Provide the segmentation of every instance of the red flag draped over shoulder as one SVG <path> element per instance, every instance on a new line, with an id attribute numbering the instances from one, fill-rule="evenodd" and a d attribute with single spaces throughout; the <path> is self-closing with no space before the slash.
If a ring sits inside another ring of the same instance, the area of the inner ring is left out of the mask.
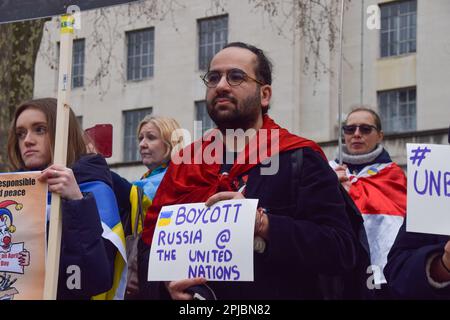
<path id="1" fill-rule="evenodd" d="M 401 168 L 396 163 L 392 163 L 375 174 L 359 178 L 356 182 L 352 183 L 349 193 L 357 206 L 363 214 L 381 214 L 405 217 L 406 213 L 406 198 L 407 184 L 406 177 Z"/>
<path id="2" fill-rule="evenodd" d="M 324 153 L 318 145 L 314 142 L 292 134 L 275 123 L 268 115 L 264 115 L 262 127 L 239 155 L 227 175 L 220 174 L 220 170 L 223 159 L 223 142 L 216 137 L 221 133 L 216 129 L 202 141 L 198 141 L 186 147 L 180 154 L 178 159 L 173 159 L 158 189 L 153 203 L 146 214 L 142 238 L 146 244 L 150 245 L 160 209 L 166 205 L 187 203 L 204 202 L 211 196 L 222 191 L 232 191 L 231 181 L 248 171 L 273 155 L 298 148 L 308 147 L 316 151 L 326 160 Z M 189 164 L 179 164 L 181 157 L 184 163 L 189 160 Z M 210 148 L 214 145 L 222 148 Z"/>

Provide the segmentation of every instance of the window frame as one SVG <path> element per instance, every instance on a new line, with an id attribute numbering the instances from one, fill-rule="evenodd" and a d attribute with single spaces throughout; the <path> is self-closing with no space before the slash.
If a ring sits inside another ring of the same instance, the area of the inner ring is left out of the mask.
<path id="1" fill-rule="evenodd" d="M 387 90 L 379 91 L 377 94 L 378 103 L 383 130 L 386 133 L 409 132 L 417 130 L 417 87 L 407 87 L 391 90 Z"/>
<path id="2" fill-rule="evenodd" d="M 153 114 L 153 107 L 147 107 L 145 108 L 122 110 L 123 126 L 123 149 L 122 147 L 123 157 L 122 155 L 123 162 L 135 162 L 140 161 L 138 137 L 136 131 L 139 124 L 142 119 L 147 115 Z M 127 115 L 132 115 L 134 118 L 130 120 Z M 131 124 L 127 123 L 131 122 Z"/>
<path id="3" fill-rule="evenodd" d="M 197 20 L 198 52 L 197 62 L 198 64 L 198 70 L 205 71 L 208 69 L 209 63 L 213 56 L 219 51 L 228 43 L 229 23 L 229 18 L 228 14 L 199 19 Z M 209 37 L 209 41 L 202 42 L 205 37 Z M 221 25 L 217 29 L 217 24 Z M 211 29 L 213 30 L 207 30 L 204 28 Z"/>
<path id="4" fill-rule="evenodd" d="M 155 28 L 153 27 L 127 31 L 125 36 L 126 46 L 126 80 L 131 82 L 136 81 L 141 81 L 153 78 L 154 74 L 155 46 Z M 140 41 L 139 45 L 135 44 L 139 41 Z M 148 43 L 148 48 L 144 45 Z M 142 62 L 146 59 L 145 63 Z M 148 52 L 145 52 L 147 48 Z M 147 31 L 148 33 L 148 39 L 147 36 Z M 129 45 L 132 40 L 133 42 Z"/>
<path id="5" fill-rule="evenodd" d="M 403 0 L 393 2 L 380 4 L 381 22 L 379 46 L 380 46 L 379 52 L 380 58 L 385 58 L 410 54 L 417 52 L 417 0 Z"/>
<path id="6" fill-rule="evenodd" d="M 85 41 L 85 37 L 80 39 L 76 39 L 73 41 L 72 74 L 72 89 L 79 88 L 83 88 L 84 86 L 85 59 L 85 50 L 86 46 Z M 82 49 L 77 50 L 76 46 L 80 45 L 78 44 L 82 44 Z M 75 70 L 82 70 L 76 74 Z M 78 83 L 75 79 L 81 79 Z M 81 53 L 79 56 L 76 54 Z M 80 59 L 82 61 L 76 61 Z"/>
<path id="7" fill-rule="evenodd" d="M 85 57 L 86 39 L 84 38 L 73 39 L 72 52 L 72 59 L 71 82 L 71 89 L 83 88 L 84 86 L 84 78 L 86 58 Z M 75 49 L 75 43 L 80 43 L 83 42 L 83 47 L 82 64 L 82 71 L 81 75 L 82 83 L 80 86 L 74 86 L 75 82 L 74 80 L 75 76 L 75 72 L 74 71 L 76 63 L 75 62 L 76 58 L 75 55 L 76 53 L 74 47 Z M 58 41 L 56 45 L 56 68 L 55 66 L 56 74 L 56 85 L 58 85 L 59 79 L 59 66 L 60 52 L 61 48 L 60 45 L 60 41 Z"/>
<path id="8" fill-rule="evenodd" d="M 199 138 L 208 130 L 215 127 L 216 126 L 214 122 L 209 116 L 207 109 L 206 100 L 199 100 L 194 102 L 195 114 L 195 121 L 201 121 L 202 123 L 201 132 L 200 132 L 198 127 L 194 128 L 195 132 L 194 131 L 195 137 Z M 208 118 L 203 118 L 202 116 L 206 116 Z M 203 126 L 206 122 L 207 126 Z"/>

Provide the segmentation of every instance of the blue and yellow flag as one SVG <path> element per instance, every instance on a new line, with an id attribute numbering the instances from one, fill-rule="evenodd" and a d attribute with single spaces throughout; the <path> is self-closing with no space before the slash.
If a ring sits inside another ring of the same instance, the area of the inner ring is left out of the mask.
<path id="1" fill-rule="evenodd" d="M 116 200 L 113 190 L 105 183 L 98 181 L 79 184 L 82 192 L 91 192 L 94 196 L 99 213 L 103 230 L 102 237 L 109 240 L 116 247 L 118 251 L 115 258 L 114 264 L 113 287 L 108 291 L 92 298 L 95 300 L 123 300 L 126 288 L 127 272 L 127 262 L 125 246 L 125 239 L 124 230 L 122 225 Z"/>
<path id="2" fill-rule="evenodd" d="M 171 222 L 171 218 L 173 214 L 173 211 L 165 211 L 160 213 L 158 222 L 158 226 L 166 226 L 170 224 Z"/>
<path id="3" fill-rule="evenodd" d="M 152 200 L 145 194 L 139 194 L 138 190 L 138 186 L 133 185 L 130 191 L 130 196 L 129 198 L 131 206 L 131 231 L 135 230 L 135 226 L 136 216 L 139 213 L 145 213 L 152 203 Z M 142 231 L 143 227 L 142 223 L 143 219 L 138 219 L 137 231 L 139 235 Z M 139 208 L 139 203 L 141 204 L 141 208 Z M 141 197 L 140 201 L 139 201 L 138 197 Z"/>

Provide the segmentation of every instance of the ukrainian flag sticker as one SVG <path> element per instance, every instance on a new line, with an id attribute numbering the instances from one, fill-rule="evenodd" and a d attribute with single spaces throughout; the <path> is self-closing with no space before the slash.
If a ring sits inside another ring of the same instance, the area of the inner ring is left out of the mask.
<path id="1" fill-rule="evenodd" d="M 165 212 L 161 212 L 159 216 L 158 225 L 159 226 L 161 227 L 169 225 L 171 222 L 171 218 L 173 214 L 173 211 L 163 211 Z"/>
<path id="2" fill-rule="evenodd" d="M 379 172 L 378 171 L 376 167 L 372 167 L 368 169 L 367 173 L 370 175 L 375 175 Z"/>

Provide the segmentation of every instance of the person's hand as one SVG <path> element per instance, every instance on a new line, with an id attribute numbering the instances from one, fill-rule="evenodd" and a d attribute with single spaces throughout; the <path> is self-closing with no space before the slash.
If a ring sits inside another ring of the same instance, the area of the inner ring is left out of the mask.
<path id="1" fill-rule="evenodd" d="M 260 236 L 267 239 L 268 233 L 269 222 L 267 214 L 261 213 L 257 211 L 255 217 L 255 235 Z M 224 200 L 241 199 L 245 199 L 244 195 L 239 192 L 230 192 L 220 192 L 212 196 L 206 201 L 205 205 L 209 207 L 218 202 Z"/>
<path id="2" fill-rule="evenodd" d="M 435 281 L 442 283 L 450 281 L 450 272 L 448 271 L 450 268 L 450 239 L 446 244 L 444 248 L 444 252 L 442 255 L 438 255 L 432 260 L 430 268 L 430 277 Z"/>
<path id="3" fill-rule="evenodd" d="M 59 194 L 63 198 L 67 200 L 79 200 L 83 198 L 83 196 L 81 192 L 77 182 L 71 169 L 61 165 L 54 164 L 45 169 L 42 173 L 38 178 L 39 181 L 48 182 L 48 188 L 50 192 Z"/>
<path id="4" fill-rule="evenodd" d="M 190 279 L 186 279 L 182 280 L 165 282 L 166 287 L 170 295 L 173 300 L 193 300 L 193 295 L 185 292 L 185 290 L 192 286 L 206 284 L 207 280 L 203 278 L 192 278 Z"/>
<path id="5" fill-rule="evenodd" d="M 205 204 L 208 208 L 209 207 L 218 202 L 224 200 L 241 199 L 245 199 L 245 198 L 242 193 L 238 192 L 226 191 L 224 192 L 220 192 L 215 194 L 209 198 L 207 200 Z"/>
<path id="6" fill-rule="evenodd" d="M 19 265 L 22 266 L 28 266 L 30 263 L 30 252 L 26 250 L 24 250 L 18 254 L 20 255 L 19 259 Z"/>
<path id="7" fill-rule="evenodd" d="M 348 193 L 351 185 L 351 183 L 349 180 L 349 178 L 346 173 L 347 167 L 344 163 L 341 167 L 341 165 L 339 165 L 333 169 L 336 173 L 339 181 Z"/>
<path id="8" fill-rule="evenodd" d="M 334 170 L 336 173 L 338 177 L 339 182 L 344 182 L 349 181 L 349 179 L 346 173 L 347 167 L 344 163 L 343 165 L 339 165 L 334 168 Z"/>

